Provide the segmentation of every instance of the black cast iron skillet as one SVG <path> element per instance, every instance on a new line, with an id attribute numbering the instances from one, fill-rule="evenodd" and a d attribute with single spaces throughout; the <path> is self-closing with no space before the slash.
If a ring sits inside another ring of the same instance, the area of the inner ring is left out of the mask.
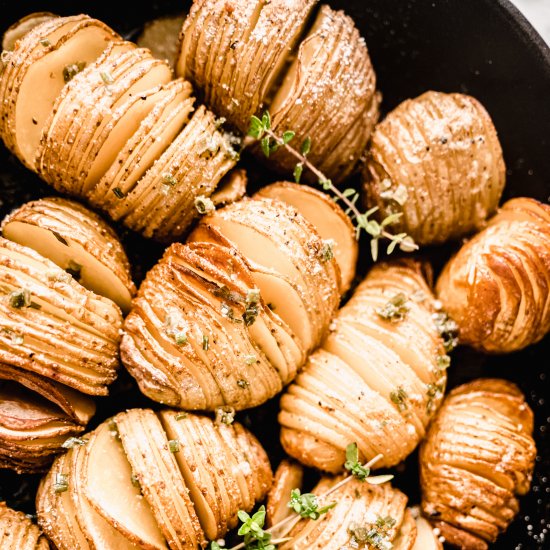
<path id="1" fill-rule="evenodd" d="M 366 0 L 348 1 L 330 0 L 331 6 L 343 9 L 352 16 L 366 39 L 384 96 L 383 109 L 387 112 L 405 98 L 413 97 L 429 89 L 470 93 L 478 98 L 491 114 L 503 145 L 508 174 L 505 198 L 526 195 L 547 202 L 550 195 L 550 50 L 521 14 L 506 0 Z M 550 547 L 550 409 L 547 404 L 550 357 L 550 339 L 521 352 L 501 357 L 488 357 L 460 348 L 454 354 L 450 378 L 450 387 L 480 376 L 501 376 L 516 382 L 525 393 L 536 417 L 535 434 L 538 450 L 536 469 L 531 492 L 522 499 L 520 515 L 493 547 L 505 550 L 536 550 Z M 144 22 L 157 16 L 182 10 L 189 3 L 166 0 L 144 4 L 122 0 L 110 3 L 0 0 L 0 32 L 17 19 L 33 11 L 51 11 L 63 15 L 84 12 L 101 19 L 126 36 L 135 36 Z M 53 193 L 0 146 L 0 213 L 2 217 L 14 207 L 27 200 Z M 275 465 L 281 456 L 276 420 L 277 400 L 239 415 L 264 443 Z M 140 395 L 133 381 L 123 373 L 111 390 L 111 397 L 100 400 L 94 425 L 109 415 L 131 406 L 156 406 Z M 19 476 L 8 471 L 0 471 L 0 499 L 31 514 L 38 476 Z M 162 248 L 120 228 L 133 265 L 137 283 L 162 252 Z M 412 503 L 419 500 L 416 456 L 395 470 L 395 481 L 409 496 Z M 256 186 L 276 177 L 265 172 L 253 163 L 248 159 L 250 171 Z M 455 247 L 448 246 L 427 252 L 438 268 Z M 368 254 L 363 252 L 361 270 L 365 271 Z"/>

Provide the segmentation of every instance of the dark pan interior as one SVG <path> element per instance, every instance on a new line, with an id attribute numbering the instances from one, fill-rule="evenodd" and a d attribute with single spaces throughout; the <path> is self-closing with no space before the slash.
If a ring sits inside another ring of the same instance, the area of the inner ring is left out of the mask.
<path id="1" fill-rule="evenodd" d="M 383 108 L 386 112 L 403 100 L 429 89 L 467 92 L 481 100 L 493 118 L 503 145 L 508 172 L 505 197 L 525 195 L 547 202 L 550 195 L 550 51 L 539 36 L 512 5 L 504 0 L 372 0 L 334 1 L 329 4 L 343 9 L 354 18 L 366 39 L 384 96 Z M 531 492 L 522 499 L 520 515 L 493 547 L 501 549 L 550 549 L 550 441 L 549 436 L 550 416 L 547 369 L 550 363 L 550 340 L 547 336 L 545 341 L 522 352 L 501 357 L 486 357 L 461 347 L 454 354 L 450 377 L 450 387 L 480 376 L 501 376 L 516 382 L 525 393 L 536 417 L 535 436 L 539 453 Z M 33 11 L 52 11 L 63 15 L 84 12 L 99 18 L 127 36 L 135 36 L 144 22 L 159 15 L 180 11 L 187 3 L 167 0 L 141 4 L 122 0 L 110 3 L 0 0 L 0 32 L 18 18 Z M 26 200 L 53 193 L 0 146 L 0 217 Z M 239 414 L 239 419 L 250 426 L 267 448 L 275 464 L 281 457 L 276 419 L 278 400 L 274 399 L 263 407 Z M 119 410 L 133 406 L 156 406 L 140 395 L 130 376 L 121 373 L 120 379 L 112 386 L 111 397 L 101 399 L 93 425 Z M 31 514 L 38 476 L 21 476 L 0 470 L 0 499 Z M 136 283 L 163 252 L 161 247 L 121 229 L 121 234 L 134 266 Z M 418 502 L 417 463 L 415 454 L 396 470 L 396 484 L 406 491 L 412 502 Z M 438 267 L 453 249 L 453 245 L 426 252 Z M 365 271 L 367 254 L 364 249 L 362 267 Z M 253 179 L 257 169 L 249 163 Z"/>

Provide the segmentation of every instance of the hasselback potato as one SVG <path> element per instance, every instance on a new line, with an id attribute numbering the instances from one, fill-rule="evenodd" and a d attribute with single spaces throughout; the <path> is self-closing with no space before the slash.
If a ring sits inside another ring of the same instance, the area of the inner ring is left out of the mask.
<path id="1" fill-rule="evenodd" d="M 461 342 L 483 351 L 493 353 L 507 353 L 521 349 L 542 339 L 550 329 L 550 206 L 529 198 L 517 198 L 506 202 L 496 215 L 489 222 L 488 227 L 465 244 L 446 265 L 437 283 L 437 295 L 459 326 Z"/>
<path id="2" fill-rule="evenodd" d="M 269 489 L 272 474 L 267 456 L 253 435 L 236 422 L 231 425 L 214 423 L 210 418 L 168 410 L 157 413 L 147 409 L 130 409 L 105 422 L 58 458 L 40 485 L 37 497 L 37 509 L 39 524 L 59 550 L 131 548 L 168 549 L 193 549 L 206 546 L 206 538 L 218 539 L 237 523 L 237 513 L 240 509 L 250 511 Z"/>
<path id="3" fill-rule="evenodd" d="M 518 511 L 518 496 L 526 493 L 529 489 L 536 453 L 533 437 L 533 414 L 520 390 L 513 383 L 498 379 L 479 379 L 456 388 L 449 394 L 431 426 L 420 452 L 420 465 L 423 511 L 439 529 L 447 541 L 460 548 L 484 550 L 505 530 Z"/>
<path id="4" fill-rule="evenodd" d="M 84 15 L 39 19 L 34 27 L 15 42 L 13 51 L 7 52 L 0 76 L 1 123 L 0 136 L 13 153 L 59 191 L 88 200 L 131 228 L 160 240 L 174 240 L 181 236 L 199 213 L 195 207 L 197 201 L 206 205 L 225 175 L 235 164 L 239 153 L 233 148 L 240 143 L 239 139 L 223 130 L 222 121 L 202 106 L 194 110 L 190 84 L 180 79 L 172 81 L 172 71 L 167 62 L 154 58 L 149 50 L 123 40 L 103 23 Z M 36 88 L 42 92 L 34 97 Z"/>
<path id="5" fill-rule="evenodd" d="M 1 228 L 3 236 L 10 240 L 29 247 L 71 273 L 80 284 L 98 294 L 111 299 L 125 312 L 129 310 L 132 297 L 136 291 L 135 286 L 131 278 L 129 262 L 123 248 L 114 231 L 99 216 L 75 202 L 55 197 L 50 197 L 27 203 L 14 211 L 3 220 Z"/>
<path id="6" fill-rule="evenodd" d="M 361 456 L 368 460 L 381 453 L 384 457 L 376 463 L 376 467 L 393 466 L 410 454 L 425 435 L 427 426 L 442 399 L 446 382 L 446 368 L 449 364 L 443 340 L 434 320 L 439 322 L 440 328 L 447 327 L 442 321 L 444 314 L 436 310 L 436 303 L 421 273 L 420 265 L 411 260 L 377 264 L 358 287 L 350 300 L 339 312 L 329 335 L 321 347 L 311 355 L 305 367 L 282 397 L 279 418 L 282 444 L 288 454 L 305 464 L 330 472 L 340 472 L 344 466 L 346 446 L 353 440 L 357 443 Z"/>
<path id="7" fill-rule="evenodd" d="M 111 300 L 97 295 L 81 286 L 70 274 L 28 247 L 0 238 L 0 291 L 2 295 L 0 302 L 0 362 L 15 366 L 41 375 L 90 395 L 107 395 L 107 385 L 115 379 L 118 366 L 118 349 L 122 319 L 120 310 Z"/>
<path id="8" fill-rule="evenodd" d="M 365 193 L 369 207 L 378 207 L 382 219 L 393 213 L 402 213 L 402 217 L 393 229 L 407 233 L 419 244 L 440 243 L 460 237 L 483 227 L 486 219 L 495 212 L 505 184 L 505 167 L 497 134 L 490 117 L 481 104 L 473 97 L 458 93 L 448 94 L 430 91 L 414 99 L 405 100 L 375 127 L 363 172 Z"/>
<path id="9" fill-rule="evenodd" d="M 4 503 L 0 501 L 0 550 L 49 550 L 49 545 L 47 540 L 41 533 L 39 529 L 26 514 L 14 510 L 10 508 Z"/>
<path id="10" fill-rule="evenodd" d="M 301 143 L 308 137 L 314 138 L 309 159 L 333 181 L 340 182 L 355 170 L 379 115 L 380 96 L 376 91 L 376 79 L 365 43 L 351 19 L 341 11 L 335 11 L 326 5 L 321 6 L 313 21 L 309 22 L 316 1 L 276 0 L 270 2 L 238 0 L 196 0 L 181 30 L 181 49 L 177 66 L 177 74 L 191 80 L 201 93 L 206 105 L 244 133 L 248 131 L 251 115 L 260 115 L 266 108 L 271 111 L 273 129 L 279 136 L 288 130 L 295 132 L 295 141 Z M 272 156 L 273 166 L 286 172 L 291 171 L 297 161 L 282 149 Z M 255 151 L 263 156 L 258 146 Z"/>
<path id="11" fill-rule="evenodd" d="M 13 469 L 18 472 L 31 473 L 45 471 L 55 456 L 63 450 L 63 445 L 82 432 L 95 411 L 95 404 L 90 398 L 68 387 L 30 372 L 5 364 L 0 364 L 0 467 Z"/>

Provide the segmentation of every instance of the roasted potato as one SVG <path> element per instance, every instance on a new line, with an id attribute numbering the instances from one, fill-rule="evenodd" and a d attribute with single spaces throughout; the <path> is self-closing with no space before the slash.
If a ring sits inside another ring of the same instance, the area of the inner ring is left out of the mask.
<path id="1" fill-rule="evenodd" d="M 301 521 L 285 534 L 290 540 L 279 545 L 279 550 L 297 550 L 306 549 L 339 550 L 343 548 L 354 548 L 412 550 L 416 536 L 416 525 L 411 513 L 406 507 L 407 497 L 388 483 L 380 485 L 371 485 L 354 478 L 332 493 L 324 496 L 341 478 L 327 478 L 322 479 L 312 491 L 323 506 L 336 501 L 336 506 L 314 521 L 307 519 Z"/>
<path id="2" fill-rule="evenodd" d="M 85 393 L 93 395 L 107 395 L 107 385 L 115 379 L 118 366 L 118 348 L 122 323 L 121 311 L 111 300 L 97 295 L 81 286 L 69 273 L 28 247 L 0 238 L 0 362 L 39 374 Z"/>
<path id="3" fill-rule="evenodd" d="M 121 39 L 114 31 L 99 21 L 83 15 L 47 19 L 33 28 L 16 42 L 14 50 L 10 52 L 6 65 L 0 75 L 0 96 L 2 107 L 2 117 L 0 117 L 0 136 L 8 148 L 30 169 L 35 169 L 35 157 L 43 129 L 47 129 L 46 122 L 52 111 L 56 99 L 64 87 L 68 78 L 80 68 L 93 63 L 103 51 L 109 41 Z"/>
<path id="4" fill-rule="evenodd" d="M 291 330 L 268 305 L 257 286 L 252 273 L 236 250 L 212 244 L 192 243 L 188 245 L 174 244 L 168 249 L 162 259 L 148 274 L 140 288 L 132 310 L 126 319 L 121 346 L 121 359 L 146 395 L 155 400 L 187 409 L 210 410 L 226 405 L 241 409 L 259 405 L 280 391 L 285 383 L 290 382 L 305 359 L 304 351 Z"/>
<path id="5" fill-rule="evenodd" d="M 189 241 L 210 242 L 236 248 L 243 255 L 251 269 L 254 281 L 266 303 L 270 304 L 276 316 L 286 323 L 296 335 L 307 354 L 322 342 L 339 302 L 340 272 L 332 250 L 332 243 L 322 239 L 312 224 L 293 207 L 275 199 L 257 198 L 241 200 L 202 218 L 200 223 L 190 236 Z"/>
<path id="6" fill-rule="evenodd" d="M 99 216 L 76 202 L 56 197 L 50 197 L 27 203 L 14 211 L 3 220 L 1 228 L 3 236 L 12 241 L 31 248 L 63 269 L 69 271 L 80 284 L 98 294 L 111 299 L 125 312 L 129 311 L 132 298 L 136 291 L 135 286 L 131 279 L 129 262 L 123 248 L 114 231 Z"/>
<path id="7" fill-rule="evenodd" d="M 402 213 L 402 218 L 391 228 L 408 233 L 418 244 L 432 244 L 458 238 L 481 228 L 496 209 L 505 184 L 505 167 L 498 137 L 490 117 L 481 104 L 473 97 L 458 93 L 448 94 L 430 91 L 414 99 L 404 101 L 377 125 L 373 133 L 363 173 L 368 207 L 378 207 L 381 219 L 393 213 Z"/>
<path id="8" fill-rule="evenodd" d="M 442 314 L 436 310 L 436 303 L 421 273 L 420 265 L 411 260 L 376 265 L 356 290 L 352 298 L 339 312 L 329 335 L 321 347 L 310 356 L 306 365 L 282 397 L 279 418 L 282 444 L 288 454 L 305 464 L 334 474 L 343 470 L 346 446 L 355 440 L 363 458 L 369 460 L 381 453 L 384 457 L 376 463 L 376 468 L 396 465 L 412 452 L 426 433 L 426 428 L 442 399 L 446 383 L 446 369 L 450 361 L 444 346 L 444 341 L 434 323 Z"/>
<path id="9" fill-rule="evenodd" d="M 354 172 L 363 153 L 379 116 L 380 95 L 376 90 L 376 77 L 364 39 L 360 35 L 352 19 L 343 12 L 332 10 L 328 5 L 322 5 L 306 37 L 302 41 L 281 85 L 277 90 L 269 107 L 272 119 L 272 127 L 279 136 L 289 130 L 296 133 L 293 143 L 301 144 L 306 137 L 310 137 L 312 141 L 308 159 L 327 177 L 337 184 Z M 283 148 L 271 156 L 269 166 L 274 166 L 288 174 L 292 172 L 296 162 L 295 158 Z M 304 178 L 316 182 L 316 177 L 305 169 Z"/>
<path id="10" fill-rule="evenodd" d="M 489 222 L 488 227 L 465 244 L 446 265 L 437 283 L 438 297 L 458 324 L 460 341 L 482 351 L 492 353 L 508 353 L 524 348 L 542 339 L 550 331 L 550 206 L 529 198 L 517 198 L 506 202 L 496 215 Z"/>
<path id="11" fill-rule="evenodd" d="M 302 485 L 304 473 L 304 468 L 301 464 L 287 459 L 283 459 L 278 466 L 273 479 L 273 483 L 267 497 L 266 516 L 266 525 L 270 527 L 278 524 L 293 513 L 292 509 L 288 506 L 291 491 L 295 489 L 302 490 Z"/>
<path id="12" fill-rule="evenodd" d="M 84 445 L 74 445 L 67 453 L 58 458 L 40 485 L 37 497 L 37 509 L 39 524 L 59 550 L 103 548 L 108 549 L 194 549 L 206 546 L 206 538 L 215 539 L 223 537 L 227 530 L 237 525 L 237 510 L 251 511 L 257 501 L 264 497 L 271 483 L 272 474 L 266 454 L 255 438 L 239 424 L 216 424 L 209 418 L 168 410 L 157 413 L 146 409 L 131 409 L 105 422 L 84 438 Z"/>
<path id="13" fill-rule="evenodd" d="M 49 550 L 50 547 L 46 538 L 44 537 L 39 529 L 26 514 L 14 510 L 8 507 L 4 502 L 0 502 L 0 550 Z"/>
<path id="14" fill-rule="evenodd" d="M 10 26 L 4 33 L 2 40 L 2 51 L 9 51 L 13 50 L 17 41 L 22 38 L 36 26 L 46 21 L 58 17 L 54 14 L 49 12 L 34 12 L 22 18 Z"/>
<path id="15" fill-rule="evenodd" d="M 298 40 L 316 0 L 275 0 L 268 2 L 261 0 L 207 0 L 194 2 L 181 30 L 181 48 L 176 68 L 177 74 L 192 81 L 200 91 L 208 107 L 245 133 L 248 129 L 251 115 L 258 114 L 265 106 L 274 84 L 281 75 L 288 57 Z"/>
<path id="16" fill-rule="evenodd" d="M 454 389 L 448 396 L 431 426 L 420 452 L 420 468 L 422 491 L 422 507 L 425 514 L 440 531 L 447 542 L 462 549 L 484 550 L 504 531 L 517 513 L 519 506 L 517 497 L 526 493 L 529 489 L 536 453 L 533 437 L 533 414 L 520 390 L 513 383 L 498 379 L 479 379 Z"/>
<path id="17" fill-rule="evenodd" d="M 0 364 L 0 467 L 12 468 L 19 473 L 31 473 L 45 471 L 53 460 L 55 455 L 61 453 L 64 445 L 82 432 L 96 410 L 93 400 L 68 387 L 24 370 L 5 364 Z"/>
<path id="18" fill-rule="evenodd" d="M 355 237 L 355 230 L 349 218 L 340 207 L 327 195 L 309 186 L 288 182 L 278 182 L 262 188 L 255 194 L 254 198 L 262 197 L 276 199 L 286 203 L 295 208 L 306 220 L 312 224 L 319 235 L 324 241 L 332 243 L 332 251 L 340 270 L 341 280 L 341 294 L 345 293 L 350 287 L 355 275 L 358 252 L 358 243 Z"/>

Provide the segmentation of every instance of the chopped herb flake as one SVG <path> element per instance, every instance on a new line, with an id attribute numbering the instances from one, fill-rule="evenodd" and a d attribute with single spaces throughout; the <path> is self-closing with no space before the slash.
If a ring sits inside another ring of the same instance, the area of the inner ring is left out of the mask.
<path id="1" fill-rule="evenodd" d="M 404 320 L 410 308 L 407 304 L 407 296 L 403 293 L 398 293 L 387 302 L 383 307 L 376 310 L 377 315 L 385 320 L 388 320 L 392 322 L 399 322 Z"/>
<path id="2" fill-rule="evenodd" d="M 70 260 L 68 265 L 65 269 L 65 271 L 78 281 L 81 277 L 82 265 L 81 265 L 73 260 Z"/>
<path id="3" fill-rule="evenodd" d="M 257 360 L 257 357 L 254 355 L 245 355 L 244 358 L 246 364 L 250 366 L 250 365 L 254 364 Z"/>
<path id="4" fill-rule="evenodd" d="M 69 437 L 62 445 L 63 448 L 68 449 L 78 446 L 82 446 L 86 444 L 87 440 L 77 437 Z"/>
<path id="5" fill-rule="evenodd" d="M 221 424 L 230 425 L 233 423 L 236 412 L 234 408 L 229 406 L 223 406 L 217 408 L 215 412 L 215 420 L 217 424 Z"/>
<path id="6" fill-rule="evenodd" d="M 175 415 L 175 420 L 178 421 L 184 419 L 185 419 L 188 417 L 188 413 L 184 412 L 180 412 Z"/>
<path id="7" fill-rule="evenodd" d="M 201 195 L 195 198 L 194 204 L 197 211 L 200 215 L 204 215 L 209 213 L 215 211 L 215 206 L 212 200 L 209 198 Z"/>
<path id="8" fill-rule="evenodd" d="M 31 294 L 29 290 L 25 289 L 13 290 L 8 296 L 9 305 L 16 309 L 21 309 L 25 307 L 29 307 L 31 304 Z"/>
<path id="9" fill-rule="evenodd" d="M 67 474 L 61 473 L 56 473 L 55 476 L 53 486 L 55 493 L 62 493 L 67 491 L 69 486 L 69 479 Z"/>
<path id="10" fill-rule="evenodd" d="M 406 400 L 408 395 L 401 385 L 396 390 L 392 391 L 389 396 L 391 401 L 397 406 L 399 411 L 402 412 L 407 409 L 407 405 Z"/>
<path id="11" fill-rule="evenodd" d="M 112 191 L 117 198 L 121 199 L 125 197 L 125 195 L 121 189 L 119 188 L 121 187 L 116 187 L 112 189 Z"/>
<path id="12" fill-rule="evenodd" d="M 237 384 L 240 388 L 244 389 L 249 387 L 249 385 L 250 385 L 248 381 L 244 379 L 239 379 L 238 381 L 237 379 Z"/>
<path id="13" fill-rule="evenodd" d="M 102 72 L 101 71 L 100 76 L 105 85 L 109 85 L 114 83 L 114 80 L 112 76 L 109 72 Z"/>
<path id="14" fill-rule="evenodd" d="M 65 66 L 63 70 L 63 74 L 64 82 L 67 83 L 70 81 L 80 72 L 86 67 L 86 62 L 77 62 Z"/>
<path id="15" fill-rule="evenodd" d="M 174 453 L 179 452 L 180 448 L 180 443 L 178 439 L 173 439 L 168 442 L 169 449 L 171 453 Z"/>
<path id="16" fill-rule="evenodd" d="M 204 351 L 208 351 L 209 349 L 209 336 L 207 335 L 203 335 L 202 340 L 202 348 Z"/>
<path id="17" fill-rule="evenodd" d="M 458 326 L 456 322 L 449 317 L 447 313 L 443 312 L 437 312 L 432 315 L 434 322 L 439 333 L 443 340 L 443 344 L 446 352 L 452 351 L 458 344 Z"/>

